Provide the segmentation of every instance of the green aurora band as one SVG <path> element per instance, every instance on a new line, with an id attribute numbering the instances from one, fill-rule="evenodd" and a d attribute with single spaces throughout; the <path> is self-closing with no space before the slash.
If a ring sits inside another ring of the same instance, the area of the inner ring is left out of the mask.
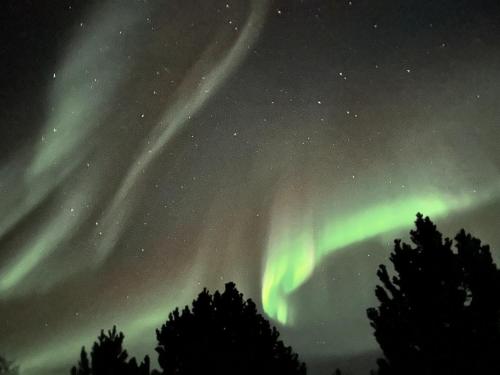
<path id="1" fill-rule="evenodd" d="M 261 296 L 264 311 L 270 317 L 285 325 L 293 323 L 293 312 L 287 298 L 310 278 L 316 266 L 329 255 L 338 250 L 381 234 L 406 228 L 419 211 L 434 218 L 443 216 L 452 211 L 465 209 L 483 199 L 464 195 L 452 197 L 436 195 L 427 196 L 414 196 L 374 205 L 363 211 L 341 219 L 336 218 L 326 221 L 321 225 L 307 225 L 301 230 L 292 232 L 289 228 L 278 228 L 279 235 L 271 235 L 268 245 L 268 253 L 264 267 Z"/>
<path id="2" fill-rule="evenodd" d="M 80 348 L 80 344 L 84 344 L 87 348 L 91 347 L 96 335 L 104 327 L 110 327 L 116 325 L 127 333 L 126 340 L 127 347 L 133 347 L 139 356 L 147 354 L 145 348 L 153 346 L 154 330 L 165 320 L 165 311 L 170 311 L 183 302 L 188 300 L 197 291 L 192 288 L 187 288 L 181 291 L 170 290 L 169 295 L 169 301 L 158 303 L 159 298 L 150 299 L 142 308 L 119 316 L 101 316 L 102 320 L 106 321 L 105 325 L 100 321 L 95 321 L 88 326 L 75 332 L 63 333 L 52 341 L 47 343 L 46 348 L 39 349 L 29 353 L 24 357 L 19 358 L 17 362 L 22 363 L 23 374 L 37 374 L 39 369 L 55 364 L 68 362 L 72 360 Z M 161 288 L 152 294 L 157 297 L 163 295 L 165 291 Z M 192 272 L 200 272 L 196 265 Z"/>
<path id="3" fill-rule="evenodd" d="M 343 97 L 352 91 L 337 84 L 318 85 L 315 72 L 339 67 L 325 57 L 310 65 L 314 71 L 296 71 L 303 54 L 297 38 L 284 32 L 287 20 L 267 1 L 221 3 L 222 15 L 200 12 L 215 5 L 199 1 L 199 9 L 169 14 L 183 2 L 101 2 L 90 9 L 54 67 L 46 94 L 47 112 L 30 148 L 23 148 L 0 168 L 1 201 L 0 236 L 3 242 L 0 270 L 0 300 L 6 308 L 4 322 L 13 317 L 7 336 L 0 331 L 1 354 L 21 365 L 22 375 L 56 374 L 52 368 L 73 365 L 83 344 L 88 349 L 101 329 L 115 325 L 126 334 L 126 349 L 137 357 L 154 352 L 154 331 L 173 308 L 189 303 L 203 285 L 212 288 L 232 279 L 248 297 L 260 292 L 263 310 L 268 317 L 289 326 L 300 322 L 291 298 L 312 277 L 318 266 L 337 251 L 370 239 L 407 231 L 418 211 L 435 219 L 470 210 L 500 197 L 500 177 L 495 149 L 491 152 L 482 138 L 495 142 L 496 117 L 489 126 L 487 110 L 479 117 L 477 129 L 467 127 L 470 120 L 454 107 L 472 87 L 486 98 L 495 92 L 496 65 L 484 70 L 485 79 L 471 74 L 451 96 L 455 78 L 441 81 L 442 93 L 434 89 L 415 99 L 415 106 L 427 108 L 427 96 L 448 104 L 428 118 L 403 101 L 391 103 L 392 95 L 367 103 L 366 116 L 382 134 L 371 147 L 358 147 L 372 133 L 363 127 L 363 110 L 356 124 L 341 119 Z M 342 184 L 345 172 L 351 169 L 366 181 L 362 185 Z M 297 61 L 282 58 L 281 44 L 286 45 L 290 39 Z M 409 186 L 404 195 L 382 179 L 388 176 Z M 326 107 L 338 107 L 341 117 L 323 116 Z M 472 134 L 471 146 L 461 147 L 464 134 Z M 263 237 L 265 250 L 263 264 L 257 255 Z M 268 212 L 269 204 L 275 197 L 279 204 Z M 362 107 L 350 98 L 343 105 Z M 329 173 L 332 161 L 342 167 Z M 318 96 L 326 87 L 331 92 L 324 98 Z M 455 123 L 441 120 L 463 116 Z M 368 116 L 387 110 L 387 116 Z M 461 72 L 456 68 L 442 78 Z M 283 77 L 274 74 L 278 64 Z M 306 195 L 314 188 L 317 196 Z M 310 57 L 316 57 L 312 43 Z M 346 54 L 339 49 L 339 61 Z"/>
<path id="4" fill-rule="evenodd" d="M 64 180 L 73 174 L 72 179 L 82 179 L 65 190 L 67 197 L 61 200 L 51 213 L 49 221 L 43 218 L 31 239 L 18 246 L 15 257 L 4 266 L 0 266 L 0 273 L 4 275 L 0 282 L 0 298 L 21 292 L 19 285 L 48 258 L 53 255 L 68 242 L 82 223 L 89 218 L 91 203 L 106 183 L 105 171 L 99 162 L 84 164 L 93 152 L 90 139 L 98 134 L 107 105 L 120 86 L 120 76 L 127 76 L 128 70 L 123 48 L 119 42 L 121 28 L 133 27 L 144 14 L 140 14 L 133 5 L 121 8 L 118 13 L 110 2 L 94 10 L 100 16 L 87 27 L 100 38 L 88 37 L 75 38 L 74 42 L 78 47 L 69 52 L 54 78 L 54 83 L 50 97 L 52 107 L 51 116 L 46 124 L 32 161 L 21 178 L 23 187 L 37 186 L 36 189 L 15 189 L 13 198 L 4 200 L 0 205 L 5 213 L 0 220 L 0 237 L 9 231 L 54 192 Z M 242 61 L 259 35 L 267 10 L 266 2 L 257 0 L 250 3 L 249 14 L 237 38 L 232 42 L 227 38 L 228 47 L 221 55 L 219 41 L 208 45 L 177 89 L 177 100 L 173 103 L 166 103 L 161 119 L 155 123 L 146 139 L 140 146 L 133 160 L 105 210 L 98 219 L 91 238 L 97 239 L 97 249 L 92 261 L 94 267 L 105 261 L 113 251 L 123 231 L 123 224 L 131 217 L 132 202 L 138 195 L 136 190 L 146 169 L 165 151 L 165 146 L 208 101 Z M 96 164 L 97 172 L 89 172 L 90 164 Z M 68 275 L 54 276 L 53 284 Z M 79 177 L 74 177 L 79 171 L 83 171 Z M 106 47 L 102 54 L 103 45 L 115 47 Z"/>

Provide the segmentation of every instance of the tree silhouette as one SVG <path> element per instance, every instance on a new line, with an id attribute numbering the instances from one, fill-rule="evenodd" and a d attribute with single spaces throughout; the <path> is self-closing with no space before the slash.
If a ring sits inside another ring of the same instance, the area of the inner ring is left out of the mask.
<path id="1" fill-rule="evenodd" d="M 14 363 L 8 360 L 1 356 L 0 357 L 0 375 L 18 375 L 19 373 L 19 368 L 16 366 L 14 366 Z"/>
<path id="2" fill-rule="evenodd" d="M 106 335 L 102 329 L 97 342 L 95 342 L 90 355 L 91 359 L 90 363 L 84 347 L 82 348 L 78 365 L 71 369 L 71 375 L 149 375 L 150 371 L 149 357 L 147 355 L 143 361 L 139 366 L 134 358 L 128 360 L 128 353 L 123 348 L 123 344 L 124 336 L 122 332 L 117 333 L 115 325 L 111 331 L 110 329 Z"/>
<path id="3" fill-rule="evenodd" d="M 390 258 L 397 276 L 390 277 L 385 265 L 380 265 L 377 275 L 384 286 L 377 286 L 375 292 L 380 304 L 379 308 L 370 308 L 367 313 L 375 332 L 375 336 L 386 358 L 378 360 L 378 375 L 404 374 L 415 375 L 500 374 L 500 333 L 499 327 L 500 297 L 500 282 L 499 271 L 494 263 L 488 246 L 482 246 L 480 241 L 461 230 L 455 238 L 455 252 L 452 247 L 452 241 L 447 238 L 443 240 L 442 235 L 428 217 L 417 214 L 416 230 L 410 232 L 414 247 L 397 239 Z"/>
<path id="4" fill-rule="evenodd" d="M 168 375 L 231 374 L 248 375 L 262 374 L 301 375 L 306 373 L 305 365 L 298 360 L 298 356 L 280 340 L 278 330 L 259 314 L 253 301 L 249 299 L 245 301 L 233 283 L 226 283 L 224 293 L 215 292 L 213 297 L 205 288 L 193 302 L 191 310 L 187 305 L 181 313 L 178 308 L 170 314 L 167 322 L 157 331 L 159 362 L 163 374 Z"/>

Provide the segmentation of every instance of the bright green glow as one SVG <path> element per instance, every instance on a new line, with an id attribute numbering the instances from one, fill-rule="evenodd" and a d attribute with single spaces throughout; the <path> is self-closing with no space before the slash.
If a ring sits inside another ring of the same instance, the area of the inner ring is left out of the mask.
<path id="1" fill-rule="evenodd" d="M 50 106 L 47 119 L 34 150 L 27 157 L 26 167 L 17 182 L 26 189 L 15 189 L 11 198 L 2 200 L 3 215 L 0 219 L 0 237 L 10 230 L 64 183 L 64 192 L 52 198 L 56 203 L 45 209 L 43 218 L 32 217 L 33 228 L 23 242 L 16 244 L 15 254 L 0 270 L 0 298 L 5 299 L 26 292 L 40 292 L 50 281 L 51 285 L 64 280 L 65 276 L 78 273 L 85 265 L 73 261 L 68 269 L 50 268 L 43 263 L 52 259 L 77 234 L 80 227 L 85 227 L 103 187 L 108 185 L 105 158 L 104 167 L 100 165 L 99 153 L 92 155 L 97 143 L 92 141 L 101 137 L 99 132 L 122 126 L 107 118 L 114 119 L 113 104 L 120 88 L 127 87 L 129 73 L 135 66 L 129 58 L 136 49 L 139 57 L 144 51 L 135 45 L 133 38 L 123 40 L 121 30 L 133 29 L 134 24 L 147 18 L 132 3 L 118 8 L 114 2 L 97 7 L 92 22 L 85 25 L 80 37 L 73 40 L 66 56 L 54 74 L 54 80 L 48 98 Z M 251 12 L 233 42 L 233 34 L 221 33 L 213 43 L 208 44 L 196 61 L 189 63 L 191 67 L 176 90 L 173 102 L 166 102 L 161 120 L 152 124 L 147 136 L 137 150 L 133 150 L 135 158 L 128 168 L 98 222 L 98 226 L 90 236 L 88 250 L 96 249 L 97 255 L 90 251 L 87 263 L 96 263 L 105 259 L 113 250 L 115 244 L 123 232 L 123 223 L 132 212 L 131 207 L 135 197 L 134 191 L 146 168 L 166 150 L 165 145 L 213 96 L 250 51 L 250 47 L 258 36 L 268 7 L 264 0 L 252 1 Z M 125 311 L 101 312 L 88 321 L 70 325 L 42 345 L 23 347 L 23 353 L 15 358 L 24 375 L 38 375 L 49 367 L 76 361 L 82 344 L 89 347 L 101 328 L 110 328 L 114 323 L 126 333 L 127 347 L 134 356 L 133 345 L 139 351 L 152 351 L 155 330 L 166 318 L 169 311 L 187 301 L 198 291 L 185 286 L 178 292 L 161 285 L 155 294 L 148 290 L 148 301 L 132 312 L 130 307 Z M 202 274 L 203 262 L 197 262 L 190 275 Z M 43 281 L 39 275 L 43 266 Z M 168 61 L 168 51 L 163 53 Z M 80 247 L 87 250 L 85 242 Z M 92 160 L 92 169 L 87 163 Z"/>
<path id="2" fill-rule="evenodd" d="M 279 234 L 271 233 L 268 249 L 268 256 L 265 264 L 262 285 L 262 300 L 264 311 L 271 317 L 283 324 L 291 323 L 292 319 L 290 308 L 287 297 L 303 284 L 312 274 L 316 265 L 326 256 L 340 249 L 350 245 L 387 232 L 407 227 L 414 219 L 416 213 L 420 211 L 433 217 L 440 217 L 451 210 L 467 208 L 472 202 L 470 198 L 462 196 L 451 199 L 434 195 L 428 196 L 417 196 L 376 205 L 369 207 L 365 210 L 339 219 L 337 217 L 314 226 L 307 223 L 312 221 L 306 218 L 306 224 L 296 232 L 284 225 L 278 225 Z"/>

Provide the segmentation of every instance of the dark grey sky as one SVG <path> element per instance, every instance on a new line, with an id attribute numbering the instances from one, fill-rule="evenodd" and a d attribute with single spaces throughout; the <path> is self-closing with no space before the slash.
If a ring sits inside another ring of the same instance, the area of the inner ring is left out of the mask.
<path id="1" fill-rule="evenodd" d="M 495 1 L 356 1 L 122 1 L 92 2 L 59 0 L 50 2 L 6 1 L 1 12 L 0 83 L 0 351 L 19 361 L 26 374 L 60 374 L 76 359 L 81 345 L 89 345 L 100 330 L 115 324 L 126 333 L 128 347 L 134 356 L 153 351 L 154 332 L 172 308 L 189 302 L 203 286 L 218 288 L 233 279 L 246 296 L 254 299 L 279 326 L 285 338 L 320 375 L 325 362 L 339 362 L 348 367 L 349 358 L 368 358 L 376 348 L 364 310 L 373 303 L 376 266 L 386 259 L 393 237 L 406 236 L 417 209 L 432 216 L 445 234 L 451 236 L 463 226 L 497 249 L 500 245 L 500 169 L 499 128 L 500 5 Z"/>

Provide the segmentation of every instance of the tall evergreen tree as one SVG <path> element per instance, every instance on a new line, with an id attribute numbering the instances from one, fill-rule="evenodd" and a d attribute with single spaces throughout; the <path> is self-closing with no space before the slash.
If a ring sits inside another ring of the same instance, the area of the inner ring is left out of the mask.
<path id="1" fill-rule="evenodd" d="M 234 283 L 227 283 L 223 293 L 216 292 L 212 296 L 205 288 L 193 302 L 192 309 L 186 306 L 182 312 L 177 309 L 170 314 L 167 322 L 157 331 L 159 362 L 163 374 L 168 375 L 230 374 L 249 375 L 262 374 L 305 375 L 305 365 L 298 360 L 298 356 L 280 340 L 278 331 L 261 315 L 257 312 L 256 306 L 252 300 L 244 300 L 242 294 L 238 292 Z"/>
<path id="2" fill-rule="evenodd" d="M 84 346 L 82 347 L 80 355 L 80 360 L 78 364 L 78 367 L 73 367 L 71 371 L 71 375 L 91 375 L 91 371 L 88 356 Z"/>
<path id="3" fill-rule="evenodd" d="M 115 325 L 112 330 L 109 330 L 106 335 L 103 330 L 98 337 L 98 341 L 94 343 L 90 354 L 91 360 L 89 365 L 89 359 L 84 347 L 82 349 L 78 366 L 71 369 L 71 375 L 149 375 L 150 369 L 149 357 L 147 355 L 143 361 L 139 366 L 134 358 L 128 359 L 128 353 L 123 348 L 123 344 L 124 336 L 122 332 L 117 332 Z"/>
<path id="4" fill-rule="evenodd" d="M 499 325 L 500 311 L 500 274 L 492 259 L 489 248 L 463 230 L 455 237 L 455 252 L 449 238 L 443 240 L 442 235 L 428 217 L 417 214 L 416 230 L 411 231 L 412 246 L 397 240 L 390 257 L 396 276 L 390 277 L 386 266 L 381 265 L 377 274 L 383 286 L 376 286 L 376 295 L 380 303 L 380 307 L 368 309 L 368 316 L 375 331 L 375 336 L 385 356 L 378 361 L 378 375 L 431 375 L 500 374 L 500 333 Z"/>

